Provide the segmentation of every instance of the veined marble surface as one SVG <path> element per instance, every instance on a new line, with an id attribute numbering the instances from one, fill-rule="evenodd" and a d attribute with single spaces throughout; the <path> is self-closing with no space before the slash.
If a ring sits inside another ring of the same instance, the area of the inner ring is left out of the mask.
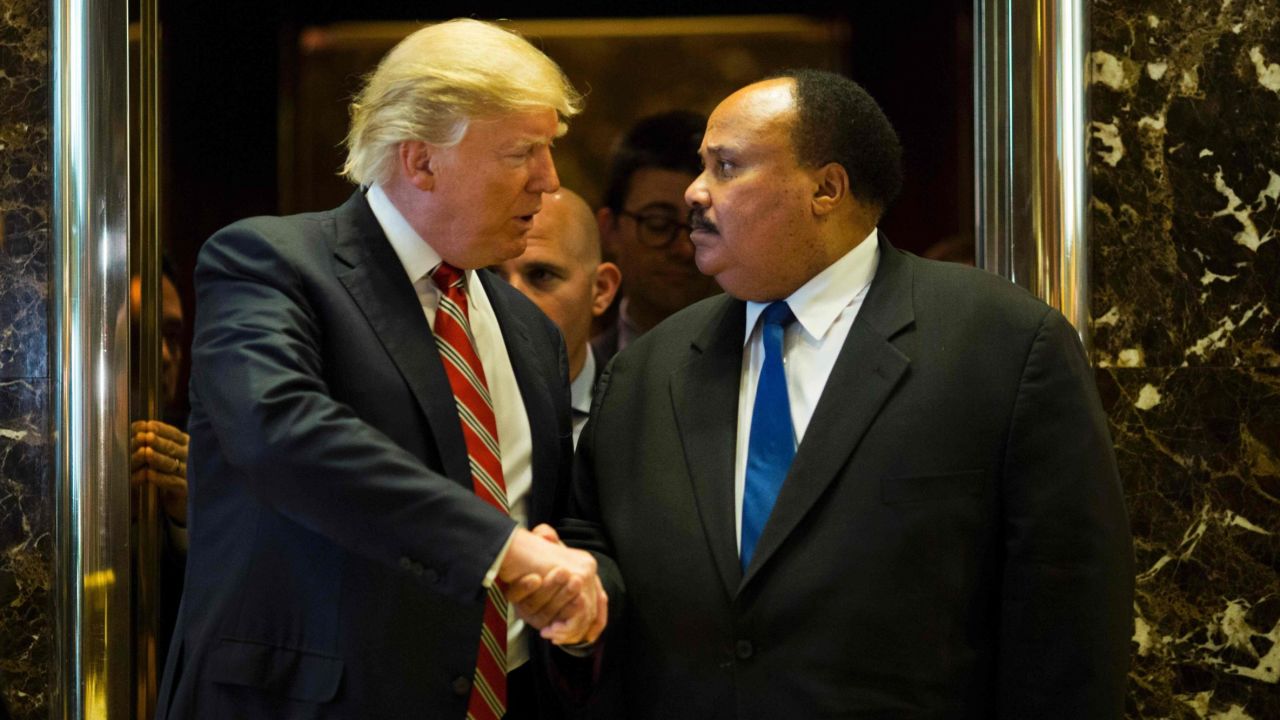
<path id="1" fill-rule="evenodd" d="M 1280 369 L 1179 368 L 1167 369 L 1115 369 L 1098 370 L 1099 387 L 1110 417 L 1134 530 L 1138 573 L 1129 708 L 1130 718 L 1229 718 L 1235 720 L 1280 718 L 1280 421 Z"/>
<path id="2" fill-rule="evenodd" d="M 1251 720 L 1280 718 L 1280 131 L 1280 3 L 1275 0 L 1094 0 L 1091 21 L 1092 336 L 1099 386 L 1110 417 L 1133 526 L 1138 572 L 1128 718 Z"/>
<path id="3" fill-rule="evenodd" d="M 47 377 L 47 328 L 49 168 L 48 117 L 48 4 L 31 0 L 12 0 L 0 12 L 0 159 L 0 285 L 0 379 Z"/>
<path id="4" fill-rule="evenodd" d="M 0 693 L 16 720 L 48 718 L 48 688 L 53 669 L 51 658 L 52 504 L 49 471 L 49 381 L 47 319 L 50 186 L 49 111 L 48 3 L 43 0 L 7 0 L 0 9 Z"/>
<path id="5" fill-rule="evenodd" d="M 48 487 L 49 442 L 46 435 L 48 386 L 47 380 L 0 380 L 0 689 L 16 718 L 33 718 L 46 716 L 46 694 L 51 671 L 51 619 L 50 594 L 52 582 L 51 505 Z"/>
<path id="6" fill-rule="evenodd" d="M 1280 132 L 1280 4 L 1273 0 L 1228 0 L 1224 2 L 1182 2 L 1175 0 L 1108 2 L 1094 2 L 1091 74 L 1092 277 L 1095 362 L 1111 367 L 1246 366 L 1280 367 Z"/>

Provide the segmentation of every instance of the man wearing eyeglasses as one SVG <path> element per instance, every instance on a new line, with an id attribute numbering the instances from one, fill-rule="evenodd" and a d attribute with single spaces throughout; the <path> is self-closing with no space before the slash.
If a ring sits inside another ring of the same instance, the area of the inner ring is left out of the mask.
<path id="1" fill-rule="evenodd" d="M 686 111 L 671 111 L 642 119 L 626 133 L 612 157 L 607 187 L 597 219 L 605 248 L 622 270 L 623 282 L 617 322 L 591 340 L 597 360 L 603 364 L 632 341 L 676 311 L 721 291 L 715 280 L 697 270 L 687 222 L 688 208 L 683 198 L 684 190 L 701 171 L 697 152 L 705 125 L 705 116 Z"/>

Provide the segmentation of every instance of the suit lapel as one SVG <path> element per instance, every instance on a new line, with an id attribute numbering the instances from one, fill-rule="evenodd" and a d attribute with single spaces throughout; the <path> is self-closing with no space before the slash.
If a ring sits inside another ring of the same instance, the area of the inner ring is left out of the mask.
<path id="1" fill-rule="evenodd" d="M 338 271 L 337 276 L 362 312 L 409 387 L 426 418 L 440 454 L 445 474 L 467 487 L 471 487 L 469 462 L 453 395 L 432 333 L 412 285 L 403 267 L 369 207 L 362 193 L 358 191 L 335 212 L 336 226 L 335 255 L 348 269 Z"/>
<path id="2" fill-rule="evenodd" d="M 834 365 L 772 512 L 763 530 L 751 562 L 742 580 L 743 585 L 749 582 L 795 529 L 836 477 L 908 368 L 910 360 L 890 343 L 890 339 L 913 322 L 911 267 L 906 257 L 881 239 L 879 265 L 873 283 Z"/>
<path id="3" fill-rule="evenodd" d="M 532 475 L 534 482 L 528 512 L 530 525 L 551 520 L 554 501 L 553 493 L 542 491 L 554 487 L 555 483 L 542 487 L 547 479 L 555 480 L 557 471 L 557 456 L 560 451 L 559 424 L 550 409 L 555 407 L 552 396 L 554 380 L 558 378 L 558 368 L 541 367 L 536 364 L 535 354 L 518 350 L 533 347 L 528 325 L 529 315 L 516 312 L 508 295 L 509 288 L 488 271 L 480 271 L 476 273 L 495 312 L 528 418 L 532 443 Z"/>
<path id="4" fill-rule="evenodd" d="M 736 538 L 734 479 L 737 416 L 746 304 L 725 296 L 719 312 L 713 313 L 704 333 L 692 343 L 692 361 L 672 375 L 671 392 L 675 415 L 698 510 L 709 546 L 728 595 L 734 596 L 741 577 Z"/>

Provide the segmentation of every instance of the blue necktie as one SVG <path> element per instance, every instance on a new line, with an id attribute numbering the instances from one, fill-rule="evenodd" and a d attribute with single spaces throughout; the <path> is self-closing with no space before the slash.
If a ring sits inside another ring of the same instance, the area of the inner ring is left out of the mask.
<path id="1" fill-rule="evenodd" d="M 795 318 L 785 301 L 776 301 L 767 306 L 761 316 L 765 357 L 757 387 L 750 429 L 742 515 L 741 565 L 744 572 L 748 566 L 761 532 L 771 512 L 795 454 L 795 441 L 782 355 L 784 330 Z"/>

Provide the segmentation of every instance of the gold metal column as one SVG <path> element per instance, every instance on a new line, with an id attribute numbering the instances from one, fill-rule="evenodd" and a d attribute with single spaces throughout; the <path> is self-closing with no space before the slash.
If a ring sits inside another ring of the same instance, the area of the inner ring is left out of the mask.
<path id="1" fill-rule="evenodd" d="M 975 135 L 977 265 L 1012 279 L 1063 312 L 1088 342 L 1088 207 L 1086 62 L 1088 29 L 1087 2 L 1080 0 L 975 0 Z"/>
<path id="2" fill-rule="evenodd" d="M 131 245 L 130 269 L 140 280 L 141 292 L 135 361 L 138 365 L 131 397 L 131 420 L 161 418 L 162 412 L 160 394 L 161 316 L 162 312 L 160 218 L 160 138 L 159 65 L 160 55 L 157 0 L 140 0 L 140 21 L 137 25 L 137 72 L 132 107 L 137 146 L 131 156 L 136 162 L 136 220 Z M 149 483 L 132 491 L 134 539 L 133 566 L 133 709 L 136 720 L 150 720 L 154 717 L 159 676 L 157 641 L 161 597 L 160 578 L 163 527 L 158 490 Z"/>
<path id="3" fill-rule="evenodd" d="M 54 0 L 51 4 L 52 112 L 52 187 L 50 319 L 55 447 L 54 463 L 55 652 L 50 706 L 53 717 L 72 720 L 127 717 L 130 698 L 128 442 L 128 359 L 129 335 L 127 234 L 128 230 L 127 9 L 125 0 Z"/>

